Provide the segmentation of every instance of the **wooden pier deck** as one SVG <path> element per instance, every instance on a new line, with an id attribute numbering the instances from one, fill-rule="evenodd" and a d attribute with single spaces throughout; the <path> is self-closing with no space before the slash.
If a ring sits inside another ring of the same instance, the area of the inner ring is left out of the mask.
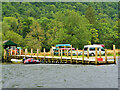
<path id="1" fill-rule="evenodd" d="M 43 56 L 39 56 L 39 53 L 37 48 L 37 53 L 35 54 L 33 54 L 33 49 L 31 49 L 31 54 L 28 55 L 27 50 L 26 48 L 25 51 L 25 52 L 22 56 L 21 49 L 19 51 L 19 55 L 16 55 L 16 51 L 15 49 L 15 54 L 13 55 L 11 48 L 9 51 L 9 57 L 8 55 L 9 60 L 14 59 L 23 59 L 25 56 L 26 60 L 28 58 L 33 58 L 41 61 L 39 62 L 42 63 L 50 63 L 57 64 L 55 63 L 59 64 L 57 63 L 62 64 L 62 63 L 65 64 L 96 64 L 94 65 L 101 64 L 116 64 L 116 58 L 115 45 L 113 45 L 113 57 L 112 59 L 107 57 L 107 49 L 105 49 L 105 54 L 104 58 L 102 55 L 101 57 L 101 51 L 99 51 L 99 57 L 98 54 L 97 48 L 95 48 L 95 57 L 89 57 L 89 51 L 87 51 L 88 53 L 86 58 L 84 55 L 84 50 L 82 50 L 82 57 L 78 57 L 78 50 L 77 52 L 77 56 L 75 57 L 72 56 L 72 52 L 70 56 L 69 56 L 67 51 L 67 55 L 63 56 L 62 54 L 62 50 L 61 48 L 61 53 L 60 51 L 58 56 L 54 56 L 54 54 L 53 49 L 51 52 L 53 53 L 49 55 L 51 56 L 47 56 L 45 51 L 45 47 L 44 49 Z M 6 59 L 7 55 L 6 56 L 6 52 L 4 49 L 4 59 Z M 72 45 L 71 47 L 71 53 L 72 51 Z M 102 61 L 98 59 L 103 59 Z"/>
<path id="2" fill-rule="evenodd" d="M 71 60 L 71 57 L 63 57 L 53 56 L 55 57 L 49 56 L 39 56 L 31 55 L 33 56 L 29 55 L 13 55 L 11 56 L 10 57 L 10 58 L 14 58 L 21 59 L 25 57 L 26 58 L 32 58 L 40 60 L 40 63 L 44 63 L 43 62 L 47 64 L 47 63 L 60 64 L 114 64 L 117 62 L 113 61 L 115 60 L 111 58 L 106 61 L 108 62 L 105 61 L 105 57 L 103 57 L 103 61 L 98 61 L 98 59 L 96 63 L 95 58 L 96 57 L 91 57 L 89 58 L 85 57 L 83 61 L 83 58 L 77 58 L 73 57 Z"/>

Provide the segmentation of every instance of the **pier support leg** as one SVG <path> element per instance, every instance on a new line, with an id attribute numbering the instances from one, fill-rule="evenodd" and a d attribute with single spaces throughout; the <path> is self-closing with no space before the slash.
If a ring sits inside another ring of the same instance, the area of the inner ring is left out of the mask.
<path id="1" fill-rule="evenodd" d="M 113 45 L 113 49 L 114 57 L 114 62 L 116 65 L 116 56 L 115 45 Z"/>
<path id="2" fill-rule="evenodd" d="M 95 62 L 96 66 L 98 64 L 97 57 L 98 55 L 97 50 L 97 46 L 95 49 Z"/>
<path id="3" fill-rule="evenodd" d="M 72 44 L 71 47 L 71 65 L 73 63 L 72 56 Z"/>
<path id="4" fill-rule="evenodd" d="M 82 63 L 84 63 L 84 48 L 82 51 Z"/>
<path id="5" fill-rule="evenodd" d="M 107 49 L 105 49 L 105 63 L 107 63 Z"/>

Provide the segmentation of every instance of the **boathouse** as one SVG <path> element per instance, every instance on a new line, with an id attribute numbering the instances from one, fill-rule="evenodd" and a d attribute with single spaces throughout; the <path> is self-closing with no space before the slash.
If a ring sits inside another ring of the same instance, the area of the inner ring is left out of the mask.
<path id="1" fill-rule="evenodd" d="M 4 49 L 9 48 L 16 48 L 17 46 L 17 44 L 10 40 L 5 40 L 4 42 L 3 40 L 3 45 Z"/>

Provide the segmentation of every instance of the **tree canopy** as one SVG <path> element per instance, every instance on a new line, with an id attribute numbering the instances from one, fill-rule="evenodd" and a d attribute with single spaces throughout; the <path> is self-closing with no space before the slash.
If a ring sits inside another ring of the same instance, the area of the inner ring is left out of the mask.
<path id="1" fill-rule="evenodd" d="M 48 52 L 53 44 L 54 45 L 62 43 L 66 43 L 72 44 L 74 48 L 77 48 L 82 49 L 84 45 L 91 44 L 104 44 L 106 48 L 107 48 L 111 49 L 113 44 L 115 44 L 119 49 L 120 47 L 118 44 L 119 35 L 118 28 L 119 27 L 118 22 L 120 21 L 118 18 L 118 3 L 116 2 L 3 2 L 2 5 L 2 17 L 3 15 L 2 24 L 2 32 L 3 40 L 7 40 L 5 39 L 11 40 L 18 44 L 20 46 L 24 48 L 30 48 L 37 49 L 37 48 L 41 49 L 46 48 Z"/>

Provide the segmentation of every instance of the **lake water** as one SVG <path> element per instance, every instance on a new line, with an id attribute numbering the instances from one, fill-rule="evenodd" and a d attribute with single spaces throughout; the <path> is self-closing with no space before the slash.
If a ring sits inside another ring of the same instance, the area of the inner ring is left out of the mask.
<path id="1" fill-rule="evenodd" d="M 2 88 L 118 88 L 118 62 L 115 66 L 115 64 L 105 65 L 90 65 L 72 64 L 26 64 L 28 65 L 22 64 L 12 64 L 2 65 Z"/>

